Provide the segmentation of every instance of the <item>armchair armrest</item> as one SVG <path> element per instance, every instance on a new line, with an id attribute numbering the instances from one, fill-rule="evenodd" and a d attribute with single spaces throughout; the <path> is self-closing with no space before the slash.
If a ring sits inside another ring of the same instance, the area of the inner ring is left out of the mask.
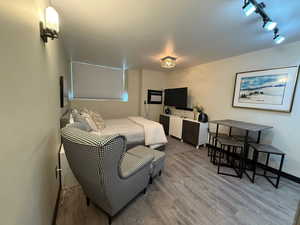
<path id="1" fill-rule="evenodd" d="M 120 172 L 121 178 L 123 178 L 125 179 L 133 175 L 139 171 L 146 166 L 150 164 L 154 158 L 152 155 L 146 155 L 143 157 L 138 157 L 131 154 L 125 153 L 120 166 Z"/>

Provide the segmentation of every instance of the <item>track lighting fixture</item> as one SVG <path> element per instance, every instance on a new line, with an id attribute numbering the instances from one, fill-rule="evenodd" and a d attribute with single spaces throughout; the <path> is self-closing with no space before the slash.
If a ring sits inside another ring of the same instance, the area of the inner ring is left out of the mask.
<path id="1" fill-rule="evenodd" d="M 285 39 L 283 36 L 279 35 L 279 28 L 277 27 L 277 23 L 271 20 L 271 19 L 264 10 L 264 9 L 266 6 L 263 2 L 259 3 L 255 0 L 244 0 L 243 12 L 244 12 L 246 16 L 248 16 L 254 13 L 254 12 L 258 14 L 262 17 L 263 21 L 263 28 L 267 30 L 268 31 L 273 31 L 274 29 L 274 36 L 273 40 L 274 40 L 276 44 L 278 44 L 282 43 Z"/>

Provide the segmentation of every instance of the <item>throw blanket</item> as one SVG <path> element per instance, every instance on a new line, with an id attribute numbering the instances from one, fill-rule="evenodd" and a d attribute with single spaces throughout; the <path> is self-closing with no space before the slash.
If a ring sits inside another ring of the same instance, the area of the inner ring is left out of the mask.
<path id="1" fill-rule="evenodd" d="M 128 119 L 136 123 L 144 128 L 145 138 L 145 145 L 163 144 L 167 143 L 167 139 L 162 125 L 159 123 L 146 119 L 142 117 L 128 117 Z"/>

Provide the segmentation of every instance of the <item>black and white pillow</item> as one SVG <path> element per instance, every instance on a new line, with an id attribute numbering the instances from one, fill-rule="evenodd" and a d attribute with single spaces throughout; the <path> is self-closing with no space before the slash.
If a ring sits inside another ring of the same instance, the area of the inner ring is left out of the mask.
<path id="1" fill-rule="evenodd" d="M 79 123 L 80 123 L 80 129 L 86 131 L 90 132 L 91 130 L 92 132 L 92 129 L 87 121 L 82 115 L 78 114 L 74 117 L 74 122 Z"/>
<path id="2" fill-rule="evenodd" d="M 96 125 L 94 121 L 90 115 L 86 113 L 82 113 L 81 115 L 82 115 L 88 124 L 92 131 L 98 131 L 97 125 Z"/>

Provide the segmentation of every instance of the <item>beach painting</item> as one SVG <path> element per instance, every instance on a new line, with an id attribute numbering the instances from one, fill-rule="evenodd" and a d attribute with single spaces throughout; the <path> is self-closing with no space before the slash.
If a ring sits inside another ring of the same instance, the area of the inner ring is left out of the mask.
<path id="1" fill-rule="evenodd" d="M 294 95 L 296 87 L 299 70 L 299 66 L 292 66 L 294 67 L 289 67 L 273 69 L 258 70 L 254 71 L 237 73 L 236 76 L 235 86 L 233 100 L 233 107 L 253 109 L 271 110 L 274 111 L 291 112 L 293 104 Z"/>
<path id="2" fill-rule="evenodd" d="M 283 105 L 284 96 L 286 88 L 288 81 L 288 74 L 277 74 L 275 75 L 256 76 L 252 77 L 245 77 L 241 79 L 241 82 L 239 94 L 239 102 L 245 103 L 266 104 Z"/>

